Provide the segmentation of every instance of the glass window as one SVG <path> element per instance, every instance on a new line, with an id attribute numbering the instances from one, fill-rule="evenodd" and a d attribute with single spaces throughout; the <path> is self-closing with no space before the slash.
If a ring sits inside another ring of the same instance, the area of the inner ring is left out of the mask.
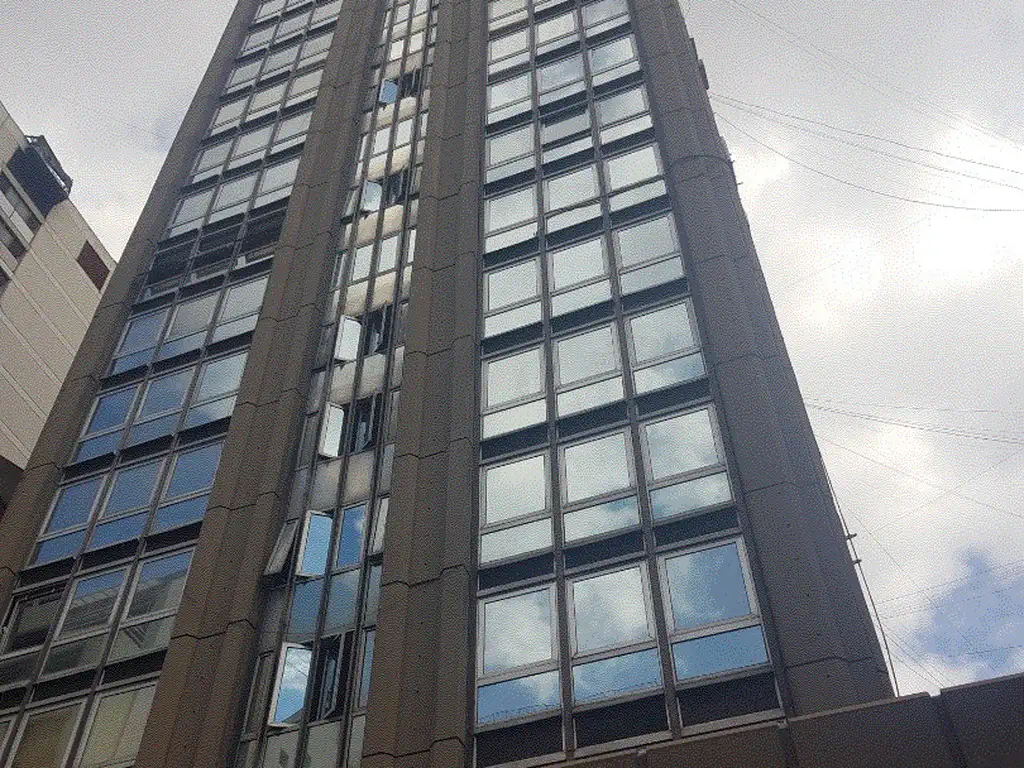
<path id="1" fill-rule="evenodd" d="M 643 429 L 650 462 L 649 467 L 651 477 L 654 481 L 723 463 L 710 408 L 700 410 L 645 425 Z"/>
<path id="2" fill-rule="evenodd" d="M 300 646 L 285 646 L 281 658 L 277 690 L 271 721 L 277 723 L 295 723 L 301 721 L 304 709 L 305 697 L 313 651 Z"/>
<path id="3" fill-rule="evenodd" d="M 661 687 L 661 673 L 660 662 L 656 648 L 641 651 L 574 666 L 572 670 L 573 680 L 573 699 L 578 703 L 591 701 L 653 688 Z"/>
<path id="4" fill-rule="evenodd" d="M 615 371 L 619 369 L 618 349 L 614 332 L 611 326 L 606 326 L 585 333 L 555 341 L 555 349 L 557 372 L 557 384 L 563 386 L 571 384 Z"/>
<path id="5" fill-rule="evenodd" d="M 601 125 L 609 125 L 624 119 L 646 112 L 647 108 L 645 93 L 642 87 L 638 87 L 598 100 L 596 104 L 598 119 Z"/>
<path id="6" fill-rule="evenodd" d="M 738 543 L 731 543 L 669 557 L 664 560 L 671 625 L 675 631 L 686 631 L 706 625 L 715 624 L 746 617 L 753 613 L 752 604 Z"/>
<path id="7" fill-rule="evenodd" d="M 482 645 L 481 672 L 486 675 L 554 659 L 556 655 L 552 627 L 552 588 L 548 588 L 523 594 L 484 602 L 481 613 Z"/>
<path id="8" fill-rule="evenodd" d="M 105 517 L 116 517 L 126 512 L 145 507 L 150 504 L 163 461 L 158 460 L 120 469 L 116 472 L 100 516 Z"/>
<path id="9" fill-rule="evenodd" d="M 571 598 L 574 650 L 579 654 L 651 640 L 654 636 L 649 620 L 644 580 L 640 565 L 571 582 Z"/>
<path id="10" fill-rule="evenodd" d="M 352 627 L 356 622 L 356 613 L 360 576 L 360 569 L 353 569 L 335 575 L 331 578 L 326 617 L 323 632 L 328 634 Z"/>
<path id="11" fill-rule="evenodd" d="M 178 454 L 176 458 L 170 481 L 164 493 L 164 498 L 172 498 L 204 490 L 212 486 L 218 466 L 222 447 L 222 443 L 218 442 Z"/>
<path id="12" fill-rule="evenodd" d="M 638 525 L 640 521 L 638 504 L 635 497 L 627 497 L 564 513 L 562 517 L 566 542 L 572 542 Z"/>
<path id="13" fill-rule="evenodd" d="M 590 56 L 591 70 L 595 75 L 618 66 L 635 58 L 635 53 L 633 39 L 631 35 L 591 49 Z"/>
<path id="14" fill-rule="evenodd" d="M 589 137 L 591 128 L 590 111 L 585 107 L 575 107 L 542 117 L 541 122 L 541 141 L 545 146 L 570 137 L 585 134 Z"/>
<path id="15" fill-rule="evenodd" d="M 530 94 L 530 80 L 528 74 L 524 74 L 488 86 L 488 106 L 490 110 L 495 110 L 529 98 Z"/>
<path id="16" fill-rule="evenodd" d="M 273 126 L 269 125 L 241 134 L 237 139 L 232 153 L 233 165 L 241 164 L 237 161 L 252 153 L 265 151 L 269 144 L 273 130 Z"/>
<path id="17" fill-rule="evenodd" d="M 230 125 L 236 125 L 244 112 L 247 99 L 243 98 L 221 105 L 216 112 L 213 121 L 213 130 L 227 127 Z"/>
<path id="18" fill-rule="evenodd" d="M 231 89 L 235 87 L 249 82 L 253 80 L 260 69 L 261 61 L 257 60 L 236 66 L 232 71 L 227 83 L 227 89 Z"/>
<path id="19" fill-rule="evenodd" d="M 523 29 L 492 40 L 488 44 L 488 61 L 493 63 L 511 56 L 527 51 L 529 44 L 529 30 Z M 521 62 L 517 59 L 504 66 L 512 66 Z"/>
<path id="20" fill-rule="evenodd" d="M 192 340 L 191 344 L 185 346 L 177 345 L 170 347 L 168 343 L 172 340 L 200 333 L 204 334 L 212 318 L 218 297 L 215 293 L 196 299 L 184 302 L 176 307 L 161 352 L 161 357 L 166 357 L 196 348 L 202 343 L 202 336 Z"/>
<path id="21" fill-rule="evenodd" d="M 270 113 L 278 109 L 285 93 L 286 83 L 279 83 L 271 86 L 259 89 L 253 94 L 247 117 L 247 121 L 251 121 L 257 117 Z"/>
<path id="22" fill-rule="evenodd" d="M 631 465 L 631 452 L 628 447 L 625 433 L 618 433 L 563 448 L 563 459 L 565 482 L 563 486 L 563 494 L 566 504 L 575 502 L 632 486 Z"/>
<path id="23" fill-rule="evenodd" d="M 535 258 L 531 260 L 509 267 L 487 273 L 486 277 L 487 299 L 487 310 L 494 310 L 513 305 L 534 298 L 538 295 L 539 273 L 539 263 Z"/>
<path id="24" fill-rule="evenodd" d="M 653 490 L 650 493 L 652 516 L 658 520 L 731 501 L 732 495 L 728 476 L 726 472 L 720 472 Z"/>
<path id="25" fill-rule="evenodd" d="M 591 165 L 569 173 L 545 180 L 545 201 L 546 211 L 552 211 L 578 204 L 595 198 L 599 193 L 596 168 Z"/>
<path id="26" fill-rule="evenodd" d="M 235 206 L 240 203 L 247 203 L 251 197 L 256 181 L 256 174 L 252 173 L 224 183 L 218 190 L 214 206 L 215 210 L 223 209 L 228 207 Z"/>
<path id="27" fill-rule="evenodd" d="M 601 0 L 598 2 L 590 3 L 583 6 L 583 16 L 584 24 L 588 29 L 602 21 L 628 13 L 628 9 L 624 0 Z"/>
<path id="28" fill-rule="evenodd" d="M 499 721 L 549 709 L 559 708 L 560 702 L 560 687 L 557 669 L 516 679 L 480 686 L 477 693 L 477 722 L 484 723 Z"/>
<path id="29" fill-rule="evenodd" d="M 144 561 L 138 574 L 135 591 L 127 615 L 129 619 L 148 614 L 177 609 L 183 592 L 192 554 L 190 550 L 178 554 L 154 560 Z"/>
<path id="30" fill-rule="evenodd" d="M 367 505 L 361 505 L 344 510 L 336 557 L 336 567 L 343 567 L 358 564 L 362 559 L 363 544 L 367 518 Z"/>
<path id="31" fill-rule="evenodd" d="M 660 167 L 658 155 L 654 146 L 647 146 L 629 153 L 611 158 L 606 161 L 606 170 L 609 187 L 613 190 L 617 190 L 659 175 Z"/>
<path id="32" fill-rule="evenodd" d="M 121 569 L 114 571 L 80 578 L 75 583 L 66 613 L 58 635 L 62 637 L 107 626 L 111 617 L 125 577 L 125 569 Z"/>
<path id="33" fill-rule="evenodd" d="M 550 271 L 553 290 L 559 290 L 607 274 L 605 245 L 603 238 L 596 238 L 550 253 L 549 257 L 551 267 Z"/>
<path id="34" fill-rule="evenodd" d="M 752 626 L 744 628 L 696 638 L 673 644 L 672 651 L 676 676 L 678 680 L 683 680 L 766 664 L 768 657 L 761 626 Z"/>
<path id="35" fill-rule="evenodd" d="M 492 532 L 482 534 L 480 544 L 480 563 L 488 563 L 502 559 L 516 557 L 552 547 L 552 524 L 550 519 L 543 519 Z"/>
<path id="36" fill-rule="evenodd" d="M 247 351 L 238 354 L 212 361 L 205 364 L 200 375 L 200 382 L 194 399 L 198 401 L 218 397 L 238 390 L 247 358 Z"/>
<path id="37" fill-rule="evenodd" d="M 537 23 L 535 27 L 536 44 L 539 47 L 546 43 L 561 37 L 574 33 L 577 29 L 576 16 L 573 10 L 553 18 Z"/>
<path id="38" fill-rule="evenodd" d="M 118 356 L 129 354 L 153 348 L 156 344 L 167 317 L 167 309 L 135 317 L 129 320 L 117 352 Z"/>
<path id="39" fill-rule="evenodd" d="M 629 319 L 629 324 L 633 345 L 634 360 L 639 363 L 647 362 L 692 349 L 697 346 L 691 317 L 686 304 L 679 304 Z"/>
<path id="40" fill-rule="evenodd" d="M 543 365 L 542 360 L 542 351 L 539 347 L 509 357 L 485 362 L 486 398 L 485 408 L 490 408 L 542 392 Z"/>
<path id="41" fill-rule="evenodd" d="M 328 554 L 333 526 L 333 518 L 329 515 L 313 512 L 309 512 L 307 519 L 307 523 L 297 572 L 303 575 L 323 575 L 326 570 Z"/>
<path id="42" fill-rule="evenodd" d="M 619 261 L 624 267 L 649 261 L 678 252 L 679 248 L 672 217 L 669 215 L 613 232 Z"/>
<path id="43" fill-rule="evenodd" d="M 98 493 L 103 481 L 103 477 L 95 477 L 84 481 L 61 487 L 58 491 L 45 532 L 49 533 L 84 524 L 89 518 L 93 509 Z"/>
<path id="44" fill-rule="evenodd" d="M 258 312 L 261 305 L 269 278 L 265 277 L 233 286 L 228 289 L 220 314 L 220 322 Z"/>
<path id="45" fill-rule="evenodd" d="M 151 417 L 179 409 L 183 403 L 194 373 L 195 368 L 189 368 L 151 380 L 147 387 L 143 402 L 135 419 L 136 423 Z"/>
<path id="46" fill-rule="evenodd" d="M 324 585 L 324 579 L 318 578 L 307 581 L 299 581 L 295 583 L 293 588 L 288 623 L 288 632 L 290 640 L 305 636 L 310 636 L 315 633 Z"/>
<path id="47" fill-rule="evenodd" d="M 517 158 L 532 152 L 534 145 L 533 125 L 527 125 L 522 127 L 487 139 L 487 161 L 489 166 L 494 166 Z"/>
<path id="48" fill-rule="evenodd" d="M 273 190 L 292 185 L 296 177 L 300 160 L 299 156 L 284 162 L 269 166 L 264 170 L 259 189 L 260 194 Z"/>
<path id="49" fill-rule="evenodd" d="M 12 768 L 40 768 L 63 765 L 78 723 L 83 703 L 79 701 L 67 706 L 40 712 L 29 712 L 18 743 L 8 765 Z"/>
<path id="50" fill-rule="evenodd" d="M 577 54 L 544 66 L 536 68 L 538 87 L 541 92 L 545 92 L 565 86 L 572 83 L 582 81 L 583 77 L 583 67 L 582 56 Z"/>
<path id="51" fill-rule="evenodd" d="M 532 186 L 485 201 L 485 209 L 486 229 L 488 233 L 504 229 L 510 226 L 530 220 L 536 217 L 536 195 Z"/>
<path id="52" fill-rule="evenodd" d="M 483 468 L 484 494 L 483 524 L 489 525 L 544 511 L 548 506 L 548 475 L 546 454 L 541 454 L 501 465 Z"/>
<path id="53" fill-rule="evenodd" d="M 9 653 L 42 645 L 56 617 L 61 601 L 61 592 L 17 598 L 11 611 L 3 637 L 3 643 L 0 647 L 0 653 Z"/>
<path id="54" fill-rule="evenodd" d="M 128 388 L 100 395 L 97 398 L 93 414 L 86 431 L 86 436 L 121 426 L 126 422 L 138 388 L 134 386 Z"/>
<path id="55" fill-rule="evenodd" d="M 155 692 L 155 684 L 141 689 L 103 694 L 98 697 L 85 746 L 76 768 L 100 768 L 131 763 L 136 757 Z"/>

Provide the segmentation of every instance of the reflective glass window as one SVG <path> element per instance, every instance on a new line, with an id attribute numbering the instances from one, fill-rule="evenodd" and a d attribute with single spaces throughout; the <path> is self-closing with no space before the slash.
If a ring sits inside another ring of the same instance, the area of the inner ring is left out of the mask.
<path id="1" fill-rule="evenodd" d="M 44 711 L 29 712 L 18 743 L 8 764 L 10 768 L 40 768 L 63 765 L 78 723 L 83 704 L 79 701 L 70 705 Z"/>
<path id="2" fill-rule="evenodd" d="M 677 679 L 683 680 L 742 669 L 767 663 L 768 657 L 761 626 L 752 626 L 744 628 L 696 638 L 673 644 L 672 648 L 673 660 Z"/>
<path id="3" fill-rule="evenodd" d="M 180 601 L 192 555 L 191 550 L 170 556 L 143 562 L 138 575 L 135 589 L 127 615 L 129 618 L 176 609 Z"/>
<path id="4" fill-rule="evenodd" d="M 745 571 L 737 542 L 677 555 L 666 558 L 664 564 L 668 587 L 669 616 L 676 631 L 686 631 L 705 625 L 715 624 L 749 616 L 753 611 Z"/>
<path id="5" fill-rule="evenodd" d="M 128 388 L 104 394 L 98 396 L 92 417 L 86 431 L 87 435 L 105 431 L 109 429 L 121 426 L 126 422 L 138 388 L 134 386 Z"/>
<path id="6" fill-rule="evenodd" d="M 657 150 L 652 146 L 647 146 L 629 153 L 611 158 L 606 161 L 606 169 L 609 187 L 614 190 L 623 188 L 647 179 L 660 175 L 660 168 Z"/>
<path id="7" fill-rule="evenodd" d="M 333 518 L 326 514 L 311 512 L 308 517 L 299 563 L 298 573 L 305 575 L 323 575 L 326 570 L 328 554 L 333 526 Z"/>
<path id="8" fill-rule="evenodd" d="M 219 462 L 222 447 L 222 443 L 218 442 L 196 449 L 183 452 L 177 455 L 171 477 L 164 494 L 164 498 L 172 498 L 207 489 L 212 486 Z"/>
<path id="9" fill-rule="evenodd" d="M 657 649 L 649 649 L 582 664 L 574 665 L 572 670 L 573 682 L 573 697 L 575 702 L 587 702 L 638 691 L 660 687 L 662 681 L 660 664 Z"/>
<path id="10" fill-rule="evenodd" d="M 487 299 L 487 310 L 495 310 L 534 298 L 538 295 L 539 271 L 539 263 L 535 258 L 531 260 L 509 267 L 487 273 L 486 277 Z"/>
<path id="11" fill-rule="evenodd" d="M 551 279 L 553 288 L 557 290 L 603 276 L 607 273 L 607 260 L 604 239 L 600 237 L 549 253 Z"/>
<path id="12" fill-rule="evenodd" d="M 156 415 L 173 411 L 180 408 L 183 402 L 194 373 L 194 367 L 183 370 L 151 380 L 148 385 L 140 408 L 135 420 L 138 422 Z"/>
<path id="13" fill-rule="evenodd" d="M 563 494 L 566 503 L 571 503 L 632 486 L 631 463 L 631 453 L 624 433 L 617 433 L 563 448 L 564 477 Z"/>
<path id="14" fill-rule="evenodd" d="M 578 580 L 571 582 L 571 596 L 573 616 L 573 639 L 576 653 L 584 653 L 651 640 L 654 636 L 648 612 L 644 580 L 640 565 L 626 569 Z"/>
<path id="15" fill-rule="evenodd" d="M 692 349 L 697 346 L 691 317 L 686 304 L 679 304 L 629 319 L 629 324 L 633 345 L 634 360 L 641 363 L 662 358 L 668 355 Z"/>
<path id="16" fill-rule="evenodd" d="M 59 632 L 60 637 L 107 626 L 109 622 L 125 577 L 125 569 L 79 578 L 75 583 L 66 613 Z"/>
<path id="17" fill-rule="evenodd" d="M 200 375 L 200 382 L 195 395 L 195 400 L 204 400 L 224 395 L 238 389 L 247 358 L 247 353 L 244 352 L 227 357 L 218 359 L 205 364 Z"/>
<path id="18" fill-rule="evenodd" d="M 633 116 L 647 112 L 647 105 L 643 87 L 637 87 L 596 101 L 596 106 L 599 122 L 603 125 L 608 125 Z"/>
<path id="19" fill-rule="evenodd" d="M 608 326 L 556 341 L 555 345 L 557 364 L 557 383 L 562 386 L 587 379 L 619 369 L 618 349 L 612 327 Z"/>
<path id="20" fill-rule="evenodd" d="M 595 166 L 587 166 L 572 172 L 545 180 L 545 205 L 547 211 L 557 210 L 595 198 L 599 192 L 596 170 Z"/>
<path id="21" fill-rule="evenodd" d="M 492 110 L 510 105 L 528 98 L 530 94 L 530 80 L 528 74 L 523 74 L 494 84 L 488 87 L 488 107 Z"/>
<path id="22" fill-rule="evenodd" d="M 527 125 L 487 139 L 487 161 L 489 166 L 494 166 L 533 152 L 534 143 L 533 125 Z"/>
<path id="23" fill-rule="evenodd" d="M 481 613 L 483 644 L 481 670 L 483 674 L 491 674 L 556 658 L 552 625 L 552 594 L 551 587 L 523 594 L 484 602 Z"/>
<path id="24" fill-rule="evenodd" d="M 658 480 L 719 464 L 723 462 L 717 438 L 717 432 L 710 409 L 706 408 L 646 425 L 643 428 L 651 465 L 649 469 L 652 479 Z"/>
<path id="25" fill-rule="evenodd" d="M 533 186 L 487 200 L 485 204 L 486 228 L 487 232 L 494 232 L 516 224 L 524 222 L 536 217 L 536 195 Z"/>
<path id="26" fill-rule="evenodd" d="M 150 504 L 163 461 L 157 460 L 119 469 L 115 474 L 101 513 L 100 517 L 115 517 L 129 511 L 145 507 Z"/>
<path id="27" fill-rule="evenodd" d="M 129 354 L 154 347 L 156 344 L 167 317 L 167 309 L 135 317 L 129 320 L 123 337 L 117 351 L 118 356 Z"/>
<path id="28" fill-rule="evenodd" d="M 282 652 L 275 703 L 270 721 L 277 723 L 293 723 L 301 720 L 304 709 L 305 697 L 313 651 L 299 646 L 286 646 Z"/>
<path id="29" fill-rule="evenodd" d="M 634 59 L 636 55 L 632 36 L 627 36 L 591 49 L 589 53 L 592 72 L 596 74 L 609 70 L 619 65 Z"/>
<path id="30" fill-rule="evenodd" d="M 560 691 L 559 678 L 557 669 L 536 674 L 480 686 L 477 693 L 477 722 L 488 723 L 516 717 L 560 707 Z"/>
<path id="31" fill-rule="evenodd" d="M 45 532 L 49 533 L 83 524 L 89 519 L 95 503 L 98 491 L 102 484 L 102 477 L 96 477 L 83 481 L 61 487 L 58 491 Z"/>
<path id="32" fill-rule="evenodd" d="M 679 251 L 679 246 L 671 216 L 665 216 L 615 231 L 614 236 L 617 253 L 623 267 L 650 261 Z"/>
<path id="33" fill-rule="evenodd" d="M 541 349 L 537 348 L 514 355 L 485 363 L 486 389 L 486 406 L 489 408 L 541 392 L 543 367 Z"/>
<path id="34" fill-rule="evenodd" d="M 97 698 L 85 745 L 76 768 L 106 768 L 131 763 L 136 757 L 155 691 L 155 684 L 139 689 L 102 694 Z"/>
<path id="35" fill-rule="evenodd" d="M 548 475 L 546 454 L 542 454 L 484 469 L 483 523 L 488 525 L 544 511 L 548 505 Z"/>
<path id="36" fill-rule="evenodd" d="M 336 556 L 336 567 L 341 567 L 358 564 L 362 558 L 363 544 L 367 519 L 367 509 L 366 504 L 344 510 Z"/>
<path id="37" fill-rule="evenodd" d="M 549 91 L 576 82 L 582 81 L 583 75 L 582 55 L 574 55 L 547 65 L 536 68 L 538 87 L 541 92 Z"/>
<path id="38" fill-rule="evenodd" d="M 3 644 L 0 648 L 0 653 L 8 653 L 42 645 L 56 617 L 61 601 L 61 595 L 58 591 L 41 595 L 35 595 L 19 598 L 15 601 L 2 636 Z"/>

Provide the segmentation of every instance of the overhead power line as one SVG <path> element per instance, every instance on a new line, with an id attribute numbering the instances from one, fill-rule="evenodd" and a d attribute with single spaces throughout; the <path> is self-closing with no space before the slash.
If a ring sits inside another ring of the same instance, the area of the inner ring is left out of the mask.
<path id="1" fill-rule="evenodd" d="M 716 112 L 717 117 L 751 140 L 786 160 L 792 164 L 841 184 L 883 197 L 909 203 L 947 209 L 978 212 L 995 213 L 1024 213 L 1024 208 L 994 208 L 969 206 L 938 202 L 911 198 L 871 188 L 836 176 L 804 163 L 790 156 L 767 144 L 740 127 L 724 116 Z"/>
<path id="2" fill-rule="evenodd" d="M 916 146 L 873 134 L 846 129 L 832 124 L 745 101 L 723 94 L 710 91 L 711 98 L 717 100 L 742 106 L 830 129 L 845 134 L 878 141 L 909 150 L 925 153 L 994 170 L 1024 176 L 1024 171 L 944 152 L 930 148 Z"/>
<path id="3" fill-rule="evenodd" d="M 1024 411 L 981 408 L 960 408 L 953 406 L 936 406 L 855 402 L 839 400 L 824 397 L 812 396 L 806 399 L 811 401 L 856 407 L 901 410 L 944 412 L 967 414 L 991 414 L 1024 416 Z"/>

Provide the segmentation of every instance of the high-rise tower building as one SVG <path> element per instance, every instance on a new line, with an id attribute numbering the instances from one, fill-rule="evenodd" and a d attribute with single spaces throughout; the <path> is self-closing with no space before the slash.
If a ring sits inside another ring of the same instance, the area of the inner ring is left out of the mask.
<path id="1" fill-rule="evenodd" d="M 446 768 L 562 764 L 600 766 L 837 765 L 858 732 L 883 732 L 897 754 L 887 765 L 943 765 L 946 727 L 927 697 L 902 704 L 892 728 L 879 707 L 841 709 L 889 699 L 889 681 L 739 203 L 730 162 L 710 113 L 703 72 L 676 3 L 652 0 L 240 0 L 0 529 L 0 600 L 6 619 L 0 655 L 0 746 L 8 767 Z"/>

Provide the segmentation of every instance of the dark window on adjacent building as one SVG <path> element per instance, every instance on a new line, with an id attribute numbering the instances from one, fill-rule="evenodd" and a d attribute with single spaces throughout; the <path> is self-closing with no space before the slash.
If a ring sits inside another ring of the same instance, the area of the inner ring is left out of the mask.
<path id="1" fill-rule="evenodd" d="M 0 241 L 11 253 L 15 258 L 19 258 L 26 252 L 26 247 L 9 226 L 0 218 Z"/>
<path id="2" fill-rule="evenodd" d="M 6 272 L 0 269 L 0 295 L 2 295 L 6 287 L 10 281 L 10 277 L 8 276 Z"/>
<path id="3" fill-rule="evenodd" d="M 89 278 L 98 290 L 102 291 L 109 274 L 109 269 L 92 245 L 87 241 L 83 246 L 81 251 L 77 259 L 78 263 Z"/>

